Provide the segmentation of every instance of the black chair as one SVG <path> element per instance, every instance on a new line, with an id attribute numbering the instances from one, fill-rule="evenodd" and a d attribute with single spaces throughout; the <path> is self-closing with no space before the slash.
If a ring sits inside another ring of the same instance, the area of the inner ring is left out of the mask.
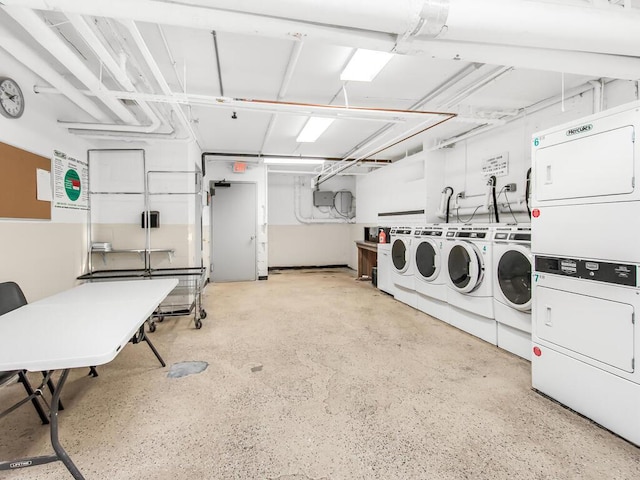
<path id="1" fill-rule="evenodd" d="M 41 394 L 40 387 L 34 390 L 27 377 L 25 371 L 15 370 L 17 371 L 6 371 L 0 372 L 0 387 L 8 382 L 17 375 L 19 381 L 24 387 L 28 396 L 4 412 L 0 413 L 0 417 L 4 416 L 30 400 L 33 404 L 43 424 L 49 424 L 49 419 L 38 398 Z M 12 311 L 27 304 L 27 300 L 19 286 L 14 282 L 4 282 L 0 284 L 0 316 Z M 43 383 L 47 384 L 51 392 L 55 389 L 50 374 L 43 372 Z M 59 402 L 59 410 L 63 409 L 62 404 Z"/>

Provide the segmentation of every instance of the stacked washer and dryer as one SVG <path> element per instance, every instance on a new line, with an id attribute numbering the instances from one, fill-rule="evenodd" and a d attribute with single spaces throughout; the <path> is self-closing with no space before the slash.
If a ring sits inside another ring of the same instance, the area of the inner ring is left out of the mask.
<path id="1" fill-rule="evenodd" d="M 640 103 L 636 102 L 542 132 L 534 136 L 532 154 L 533 187 L 532 208 L 532 250 L 534 258 L 532 320 L 532 384 L 534 388 L 586 416 L 635 444 L 640 445 L 640 362 L 635 361 L 640 354 L 640 331 L 638 317 L 640 306 L 640 186 L 634 175 L 640 171 L 640 143 L 636 138 L 640 129 Z"/>

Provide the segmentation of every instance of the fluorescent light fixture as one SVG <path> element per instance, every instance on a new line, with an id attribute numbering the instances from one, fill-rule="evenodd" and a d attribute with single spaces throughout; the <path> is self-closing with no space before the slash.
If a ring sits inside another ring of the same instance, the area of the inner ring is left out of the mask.
<path id="1" fill-rule="evenodd" d="M 393 56 L 393 54 L 385 52 L 362 49 L 358 49 L 340 75 L 340 80 L 345 81 L 360 81 L 369 82 L 373 80 L 389 61 Z"/>
<path id="2" fill-rule="evenodd" d="M 324 131 L 334 122 L 335 118 L 317 117 L 310 117 L 296 139 L 296 142 L 305 143 L 315 142 Z"/>
<path id="3" fill-rule="evenodd" d="M 281 165 L 319 165 L 324 163 L 326 161 L 323 159 L 305 158 L 285 157 L 281 158 L 273 157 L 269 157 L 264 159 L 264 164 Z"/>

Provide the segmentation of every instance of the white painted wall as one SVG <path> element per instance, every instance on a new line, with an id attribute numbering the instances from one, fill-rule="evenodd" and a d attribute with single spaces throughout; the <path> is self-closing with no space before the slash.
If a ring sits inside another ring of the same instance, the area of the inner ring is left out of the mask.
<path id="1" fill-rule="evenodd" d="M 258 277 L 266 277 L 268 273 L 268 253 L 269 235 L 268 220 L 267 175 L 265 165 L 248 164 L 245 173 L 233 173 L 233 162 L 208 159 L 206 165 L 205 188 L 208 189 L 210 181 L 218 181 L 225 180 L 231 182 L 255 182 L 257 187 L 257 223 L 256 230 L 257 234 L 256 253 Z M 210 207 L 205 207 L 203 217 L 206 223 L 204 229 L 205 251 L 209 252 L 216 246 L 211 244 L 212 240 L 211 229 L 216 227 L 210 223 L 211 214 Z"/>
<path id="2" fill-rule="evenodd" d="M 144 195 L 121 194 L 116 192 L 145 192 L 145 179 L 149 184 L 149 209 L 159 212 L 160 228 L 150 230 L 150 248 L 155 249 L 173 249 L 173 254 L 157 253 L 152 255 L 152 267 L 156 268 L 201 266 L 201 251 L 199 237 L 199 221 L 196 214 L 198 208 L 202 211 L 202 199 L 195 184 L 198 153 L 187 141 L 149 143 L 100 142 L 99 149 L 90 154 L 91 189 L 95 192 L 115 192 L 105 195 L 93 194 L 91 200 L 91 242 L 111 242 L 113 249 L 143 249 L 147 246 L 146 230 L 141 227 L 141 215 L 145 208 Z M 107 269 L 144 268 L 144 257 L 136 254 L 113 253 L 109 254 L 93 254 L 92 270 Z"/>
<path id="3" fill-rule="evenodd" d="M 558 104 L 457 144 L 453 147 L 434 151 L 425 151 L 381 169 L 357 180 L 357 223 L 364 225 L 399 225 L 403 223 L 443 222 L 436 214 L 442 190 L 447 186 L 451 186 L 456 194 L 464 190 L 468 199 L 460 201 L 461 210 L 460 221 L 469 220 L 470 214 L 462 208 L 484 204 L 487 191 L 487 179 L 482 177 L 481 172 L 483 160 L 498 153 L 507 152 L 509 157 L 508 175 L 497 178 L 498 191 L 507 183 L 516 183 L 517 191 L 507 196 L 513 206 L 520 199 L 520 213 L 514 213 L 517 221 L 528 221 L 524 199 L 526 172 L 531 163 L 531 146 L 532 136 L 535 132 L 594 113 L 593 97 L 590 91 L 582 95 L 565 100 L 564 109 Z M 636 100 L 638 94 L 636 82 L 616 81 L 605 85 L 604 108 L 609 108 Z M 399 210 L 406 210 L 426 208 L 426 215 L 422 218 L 379 217 L 377 213 Z M 500 216 L 500 222 L 515 222 L 512 214 L 503 212 Z M 488 214 L 476 214 L 472 221 L 477 222 L 488 221 Z M 457 221 L 452 199 L 452 223 Z M 505 200 L 504 194 L 498 200 L 504 204 Z"/>
<path id="4" fill-rule="evenodd" d="M 351 238 L 352 225 L 343 218 L 330 207 L 314 207 L 310 175 L 298 175 L 270 173 L 268 177 L 269 187 L 269 267 L 344 265 L 352 265 L 351 257 L 356 248 Z M 320 185 L 319 190 L 332 192 L 349 191 L 355 196 L 355 176 L 336 176 Z M 353 211 L 357 199 L 353 198 Z"/>
<path id="5" fill-rule="evenodd" d="M 52 212 L 51 221 L 0 219 L 0 281 L 16 281 L 23 289 L 28 301 L 34 301 L 70 287 L 76 284 L 76 277 L 84 272 L 86 261 L 86 212 L 55 208 Z M 86 150 L 92 147 L 90 143 L 69 134 L 57 124 L 57 107 L 63 99 L 50 96 L 41 96 L 33 93 L 33 85 L 43 83 L 40 79 L 0 49 L 1 74 L 9 76 L 18 82 L 25 96 L 25 111 L 21 118 L 12 121 L 0 115 L 0 141 L 45 157 L 51 158 L 54 149 L 58 149 L 78 159 L 86 159 Z"/>

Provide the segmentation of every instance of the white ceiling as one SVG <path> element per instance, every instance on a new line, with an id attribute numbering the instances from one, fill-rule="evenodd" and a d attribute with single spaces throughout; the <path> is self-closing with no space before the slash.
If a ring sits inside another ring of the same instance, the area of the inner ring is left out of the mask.
<path id="1" fill-rule="evenodd" d="M 97 77 L 102 76 L 105 91 L 122 91 L 126 89 L 102 69 L 100 60 L 68 21 L 68 15 L 79 11 L 100 40 L 118 61 L 126 58 L 126 72 L 138 92 L 164 95 L 164 101 L 149 103 L 162 120 L 162 125 L 151 134 L 165 134 L 174 130 L 180 139 L 191 134 L 167 102 L 169 97 L 153 75 L 149 64 L 120 20 L 129 18 L 134 20 L 172 94 L 181 94 L 345 106 L 348 98 L 348 106 L 407 110 L 448 79 L 476 62 L 474 71 L 427 102 L 419 109 L 452 112 L 468 118 L 502 118 L 545 99 L 561 94 L 563 79 L 565 91 L 599 77 L 569 72 L 584 70 L 580 65 L 573 69 L 567 64 L 567 73 L 549 63 L 548 70 L 527 69 L 527 58 L 520 58 L 514 68 L 475 92 L 453 103 L 447 101 L 458 93 L 476 84 L 502 64 L 484 64 L 465 55 L 465 61 L 434 54 L 397 54 L 372 83 L 340 82 L 340 73 L 358 45 L 342 46 L 312 35 L 300 39 L 298 34 L 258 35 L 253 31 L 264 31 L 269 17 L 250 16 L 242 34 L 236 25 L 227 32 L 223 24 L 216 31 L 220 68 L 218 72 L 212 32 L 206 29 L 181 26 L 197 20 L 183 18 L 163 24 L 140 21 L 150 13 L 140 11 L 145 0 L 131 0 L 118 14 L 119 19 L 85 14 L 118 2 L 55 0 L 25 2 L 5 1 L 7 12 L 26 9 L 10 5 L 37 6 L 45 10 L 33 10 Z M 382 118 L 368 120 L 344 118 L 336 120 L 316 143 L 298 144 L 295 139 L 308 116 L 298 111 L 294 113 L 279 105 L 272 108 L 278 113 L 245 110 L 246 104 L 221 103 L 205 106 L 178 96 L 182 110 L 203 151 L 215 152 L 336 157 L 351 156 L 355 147 L 387 124 Z M 85 91 L 86 86 L 10 16 L 0 11 L 0 47 L 7 35 L 22 41 L 80 90 Z M 421 146 L 424 141 L 436 142 L 483 125 L 481 120 L 464 122 L 453 120 L 378 154 L 376 158 L 399 158 Z M 169 3 L 173 6 L 188 4 L 243 12 L 243 8 L 255 8 L 256 1 L 211 0 L 166 2 L 153 0 L 155 4 Z M 542 9 L 561 3 L 591 9 L 595 7 L 622 10 L 624 1 L 603 2 L 604 1 L 543 2 Z M 69 101 L 59 112 L 59 121 L 87 122 L 89 117 Z M 417 120 L 407 120 L 395 126 L 388 139 L 417 124 Z M 90 97 L 115 123 L 124 123 L 94 97 Z M 367 2 L 344 0 L 346 10 L 362 9 Z M 317 0 L 318 21 L 325 21 L 327 4 Z M 128 106 L 143 124 L 150 122 L 135 104 Z M 277 11 L 270 12 L 271 1 L 259 5 L 263 14 L 276 16 Z M 637 16 L 640 0 L 633 0 L 626 11 Z M 284 96 L 280 97 L 288 68 L 293 68 Z M 368 32 L 363 32 L 363 46 L 369 46 Z M 544 56 L 537 55 L 534 64 L 544 63 Z M 639 60 L 627 55 L 625 61 Z M 313 19 L 313 8 L 306 14 Z M 48 87 L 44 78 L 39 86 Z M 311 24 L 306 19 L 302 30 Z M 607 55 L 616 61 L 619 56 Z M 117 132 L 119 138 L 127 133 Z"/>

